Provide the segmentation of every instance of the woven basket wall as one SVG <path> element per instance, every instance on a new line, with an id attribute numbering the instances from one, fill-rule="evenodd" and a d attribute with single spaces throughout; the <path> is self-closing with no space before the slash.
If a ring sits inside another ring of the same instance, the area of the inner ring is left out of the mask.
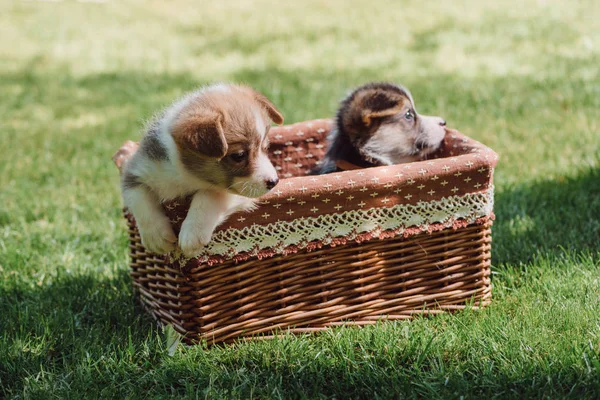
<path id="1" fill-rule="evenodd" d="M 324 154 L 326 134 L 332 126 L 330 120 L 317 120 L 271 129 L 271 157 L 282 179 L 274 190 L 262 198 L 257 211 L 235 214 L 216 230 L 212 241 L 198 258 L 187 260 L 174 255 L 160 256 L 148 253 L 142 245 L 132 216 L 125 211 L 130 236 L 131 274 L 145 307 L 164 324 L 171 324 L 189 343 L 204 339 L 211 343 L 270 336 L 278 331 L 311 332 L 342 324 L 373 324 L 380 320 L 394 320 L 488 305 L 491 298 L 490 273 L 491 225 L 493 217 L 493 172 L 498 157 L 492 150 L 456 131 L 449 131 L 439 152 L 431 159 L 416 163 L 349 171 L 319 176 L 306 176 Z M 165 210 L 177 233 L 186 214 L 189 198 L 165 204 Z"/>

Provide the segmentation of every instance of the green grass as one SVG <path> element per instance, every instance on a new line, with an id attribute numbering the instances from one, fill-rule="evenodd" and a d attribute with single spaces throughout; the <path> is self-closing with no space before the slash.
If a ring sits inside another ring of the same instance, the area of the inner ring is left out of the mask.
<path id="1" fill-rule="evenodd" d="M 279 4 L 239 0 L 204 8 L 194 1 L 109 1 L 97 4 L 67 0 L 56 3 L 11 1 L 0 3 L 0 296 L 0 398 L 91 398 L 232 397 L 284 398 L 307 397 L 365 398 L 600 397 L 600 69 L 600 9 L 595 1 L 488 1 L 464 0 L 431 4 L 418 1 L 382 2 L 309 1 Z M 342 328 L 309 337 L 284 336 L 277 340 L 218 347 L 181 347 L 169 357 L 163 332 L 139 307 L 128 275 L 125 225 L 121 218 L 117 173 L 109 158 L 124 140 L 137 137 L 142 121 L 184 91 L 215 80 L 243 81 L 264 92 L 278 105 L 289 122 L 333 115 L 339 99 L 354 86 L 370 80 L 391 80 L 410 86 L 421 113 L 442 115 L 454 127 L 494 148 L 501 156 L 497 171 L 493 261 L 493 305 L 481 312 L 468 311 L 402 323 L 388 323 L 362 329 Z"/>

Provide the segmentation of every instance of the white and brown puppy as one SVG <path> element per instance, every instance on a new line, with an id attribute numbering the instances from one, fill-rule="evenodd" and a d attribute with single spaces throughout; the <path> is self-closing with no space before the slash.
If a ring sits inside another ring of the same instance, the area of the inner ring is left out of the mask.
<path id="1" fill-rule="evenodd" d="M 278 182 L 278 176 L 266 152 L 269 143 L 267 135 L 272 121 L 278 124 L 284 123 L 282 115 L 266 97 L 250 88 L 242 86 L 219 84 L 190 93 L 167 108 L 150 123 L 136 153 L 123 167 L 122 188 L 125 204 L 136 220 L 143 244 L 148 250 L 157 253 L 165 253 L 176 249 L 177 240 L 170 223 L 161 206 L 163 201 L 194 194 L 190 208 L 179 233 L 179 245 L 184 255 L 191 257 L 198 254 L 210 240 L 216 227 L 235 211 L 252 208 L 254 203 L 252 199 L 268 193 Z"/>
<path id="2" fill-rule="evenodd" d="M 416 112 L 414 102 L 410 93 L 406 88 L 388 83 L 369 83 L 354 90 L 347 98 L 343 100 L 337 113 L 336 124 L 329 137 L 329 147 L 320 168 L 315 172 L 321 174 L 347 169 L 346 166 L 368 167 L 379 165 L 388 165 L 411 162 L 421 160 L 438 149 L 445 135 L 445 122 L 442 118 L 420 115 Z"/>

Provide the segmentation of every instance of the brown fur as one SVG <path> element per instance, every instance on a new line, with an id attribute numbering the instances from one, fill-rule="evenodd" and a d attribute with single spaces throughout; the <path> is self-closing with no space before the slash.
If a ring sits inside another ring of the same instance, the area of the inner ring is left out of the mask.
<path id="1" fill-rule="evenodd" d="M 252 89 L 248 88 L 252 93 L 255 99 L 264 107 L 268 114 L 271 120 L 278 125 L 283 124 L 284 120 L 283 116 L 270 100 L 260 93 L 255 91 Z"/>
<path id="2" fill-rule="evenodd" d="M 386 88 L 378 87 L 368 87 L 363 90 L 357 91 L 355 96 L 347 101 L 341 106 L 339 111 L 338 120 L 344 128 L 351 140 L 360 146 L 365 139 L 373 134 L 379 127 L 385 118 L 399 113 L 404 108 L 411 105 L 411 101 L 405 92 L 397 91 L 391 91 Z"/>
<path id="3" fill-rule="evenodd" d="M 190 102 L 177 116 L 172 126 L 171 132 L 179 151 L 183 165 L 191 172 L 220 186 L 229 186 L 234 177 L 248 176 L 252 173 L 257 153 L 268 146 L 267 133 L 270 127 L 268 123 L 262 136 L 256 130 L 256 111 L 267 121 L 271 120 L 278 124 L 283 124 L 283 117 L 274 105 L 263 95 L 250 88 L 242 86 L 229 86 L 229 91 L 214 91 L 208 92 Z M 247 152 L 248 158 L 244 163 L 235 163 L 228 156 L 242 151 Z"/>
<path id="4" fill-rule="evenodd" d="M 171 129 L 171 133 L 180 151 L 188 151 L 196 152 L 210 158 L 215 158 L 219 159 L 225 156 L 227 152 L 228 146 L 222 125 L 223 117 L 221 112 L 209 110 L 204 110 L 200 113 L 190 112 L 187 109 L 185 114 L 175 120 Z"/>

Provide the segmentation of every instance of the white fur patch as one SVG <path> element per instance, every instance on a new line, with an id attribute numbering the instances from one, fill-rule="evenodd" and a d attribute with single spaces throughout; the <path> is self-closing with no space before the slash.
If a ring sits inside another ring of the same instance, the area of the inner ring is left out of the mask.
<path id="1" fill-rule="evenodd" d="M 394 124 L 382 126 L 365 144 L 363 148 L 363 153 L 368 156 L 380 162 L 385 165 L 391 165 L 405 162 L 414 161 L 414 157 L 410 156 L 412 148 L 412 142 L 405 133 Z"/>
<path id="2" fill-rule="evenodd" d="M 266 133 L 266 126 L 261 113 L 255 109 L 253 109 L 253 114 L 255 121 L 255 125 L 257 133 L 260 135 L 261 143 L 262 143 Z"/>
<path id="3" fill-rule="evenodd" d="M 262 180 L 273 180 L 277 179 L 277 173 L 272 163 L 266 154 L 261 150 L 258 155 L 256 170 L 253 174 Z"/>
<path id="4" fill-rule="evenodd" d="M 212 85 L 205 88 L 204 90 L 208 90 L 216 92 L 227 93 L 231 93 L 231 86 L 223 83 L 218 83 L 213 85 Z"/>
<path id="5" fill-rule="evenodd" d="M 445 128 L 439 123 L 443 120 L 439 117 L 427 116 L 421 116 L 421 125 L 425 136 L 424 138 L 431 147 L 437 149 L 445 136 Z"/>
<path id="6" fill-rule="evenodd" d="M 197 255 L 202 249 L 209 242 L 216 227 L 221 221 L 220 217 L 226 210 L 220 195 L 215 192 L 206 191 L 196 193 L 193 198 L 188 212 L 186 217 L 182 224 L 179 236 L 179 244 L 184 254 L 189 257 Z"/>
<path id="7" fill-rule="evenodd" d="M 259 197 L 269 192 L 267 185 L 267 181 L 271 180 L 272 181 L 277 180 L 277 172 L 269 159 L 264 152 L 260 151 L 257 158 L 256 168 L 249 177 L 237 177 L 233 179 L 232 189 L 236 192 L 243 196 L 254 198 Z"/>
<path id="8" fill-rule="evenodd" d="M 129 211 L 134 215 L 140 234 L 143 245 L 149 250 L 156 253 L 161 254 L 174 250 L 176 239 L 167 216 L 163 212 L 159 202 L 155 195 L 144 186 L 137 186 L 139 187 L 124 190 L 123 195 L 125 204 Z"/>

